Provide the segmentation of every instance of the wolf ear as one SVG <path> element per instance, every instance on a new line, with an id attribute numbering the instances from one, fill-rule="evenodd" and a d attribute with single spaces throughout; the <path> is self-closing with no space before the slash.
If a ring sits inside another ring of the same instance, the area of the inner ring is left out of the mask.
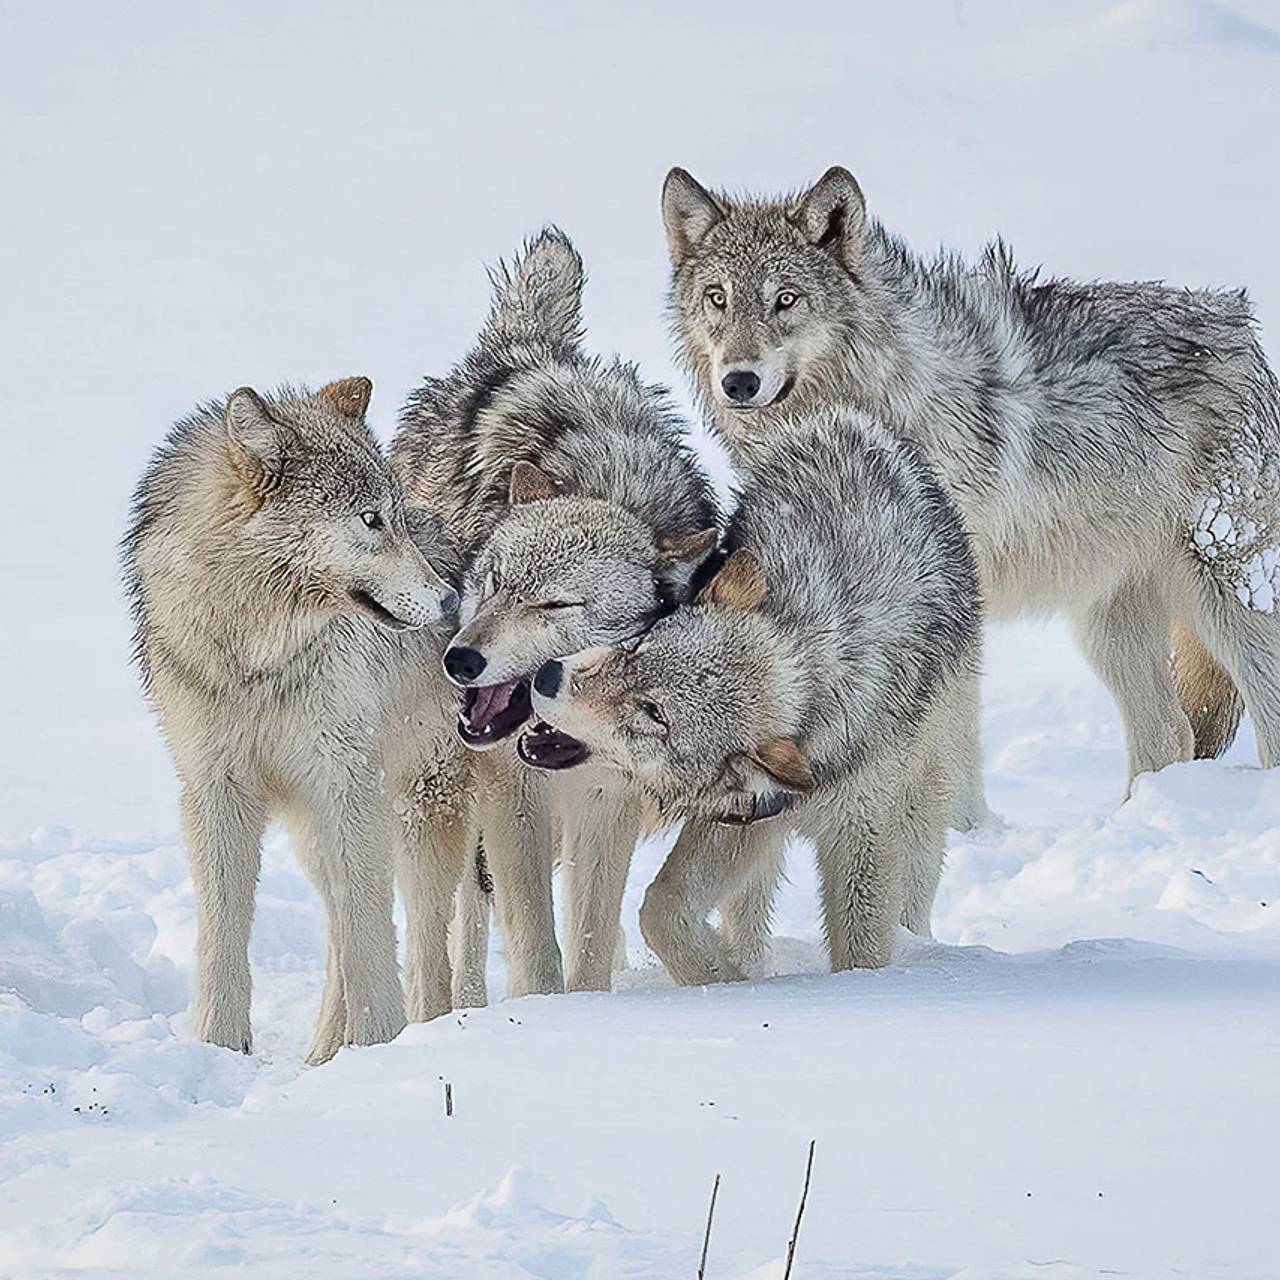
<path id="1" fill-rule="evenodd" d="M 361 421 L 367 412 L 372 393 L 372 381 L 366 377 L 358 376 L 340 380 L 327 384 L 316 393 L 317 397 L 326 401 L 342 415 Z"/>
<path id="2" fill-rule="evenodd" d="M 812 243 L 833 253 L 848 266 L 856 261 L 861 251 L 866 219 L 865 200 L 859 185 L 851 173 L 842 167 L 834 166 L 799 200 L 792 219 Z"/>
<path id="3" fill-rule="evenodd" d="M 674 590 L 677 596 L 683 596 L 698 569 L 714 550 L 717 542 L 717 530 L 713 527 L 693 533 L 668 537 L 658 537 L 656 544 L 658 553 L 656 567 L 656 575 Z"/>
<path id="4" fill-rule="evenodd" d="M 698 604 L 711 604 L 746 611 L 754 610 L 763 602 L 767 589 L 767 584 L 763 569 L 754 555 L 745 549 L 738 549 L 731 554 L 715 575 L 703 588 L 698 597 Z"/>
<path id="5" fill-rule="evenodd" d="M 487 329 L 488 334 L 507 339 L 538 339 L 558 345 L 575 346 L 582 338 L 581 303 L 584 275 L 582 260 L 566 235 L 556 227 L 549 227 L 527 244 L 510 267 L 502 263 L 491 275 L 495 292 Z"/>
<path id="6" fill-rule="evenodd" d="M 513 468 L 509 484 L 508 499 L 510 505 L 519 505 L 532 502 L 553 499 L 561 492 L 555 481 L 544 471 L 532 463 L 525 461 L 518 461 Z"/>
<path id="7" fill-rule="evenodd" d="M 778 736 L 767 740 L 756 748 L 750 757 L 751 762 L 777 784 L 792 792 L 804 794 L 812 790 L 814 783 L 807 755 L 791 737 Z"/>
<path id="8" fill-rule="evenodd" d="M 680 268 L 697 245 L 714 225 L 725 217 L 725 210 L 685 169 L 677 167 L 670 170 L 664 182 L 662 193 L 662 212 L 673 266 Z"/>
<path id="9" fill-rule="evenodd" d="M 233 463 L 238 473 L 247 486 L 263 497 L 277 486 L 282 478 L 288 450 L 290 432 L 288 428 L 271 417 L 267 408 L 254 390 L 244 386 L 230 395 L 225 412 L 225 429 L 230 443 Z"/>

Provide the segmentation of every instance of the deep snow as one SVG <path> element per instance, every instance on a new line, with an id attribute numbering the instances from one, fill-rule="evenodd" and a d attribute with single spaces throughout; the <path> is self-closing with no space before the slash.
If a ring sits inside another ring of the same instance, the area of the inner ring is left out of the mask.
<path id="1" fill-rule="evenodd" d="M 893 1279 L 1280 1276 L 1273 1222 L 1280 1118 L 1280 772 L 1260 773 L 1247 728 L 1225 761 L 1181 766 L 1142 781 L 1122 806 L 1123 741 L 1113 708 L 1057 622 L 996 630 L 986 653 L 985 748 L 992 825 L 952 843 L 929 944 L 905 940 L 899 964 L 878 974 L 822 975 L 812 868 L 795 850 L 767 980 L 726 989 L 673 991 L 640 943 L 635 910 L 662 848 L 642 847 L 625 908 L 632 964 L 613 995 L 523 1000 L 409 1029 L 396 1043 L 302 1070 L 323 964 L 323 917 L 280 838 L 267 849 L 254 937 L 256 1055 L 248 1059 L 191 1042 L 185 1029 L 195 918 L 167 759 L 135 688 L 113 559 L 128 494 L 148 449 L 191 403 L 239 384 L 371 373 L 382 433 L 410 385 L 463 351 L 487 304 L 483 268 L 548 218 L 574 234 L 587 259 L 590 342 L 673 379 L 660 310 L 666 274 L 656 192 L 672 162 L 710 182 L 780 188 L 850 164 L 877 212 L 919 244 L 973 248 L 999 229 L 1021 257 L 1067 274 L 1251 285 L 1273 359 L 1280 313 L 1275 142 L 1280 124 L 1280 16 L 1273 3 L 1138 0 L 1057 4 L 991 0 L 785 10 L 754 0 L 732 7 L 465 6 L 4 6 L 3 223 L 6 489 L 0 531 L 0 1276 L 537 1277 L 541 1279 L 694 1276 L 712 1176 L 723 1174 L 708 1277 L 778 1278 L 811 1137 L 818 1152 L 794 1276 Z"/>

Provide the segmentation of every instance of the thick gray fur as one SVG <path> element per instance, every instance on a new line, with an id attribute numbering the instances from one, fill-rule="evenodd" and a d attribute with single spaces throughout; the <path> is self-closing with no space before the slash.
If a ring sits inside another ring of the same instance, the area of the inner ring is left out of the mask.
<path id="1" fill-rule="evenodd" d="M 494 306 L 476 345 L 446 377 L 428 379 L 408 400 L 391 454 L 409 495 L 440 514 L 467 558 L 459 632 L 449 647 L 483 655 L 484 672 L 459 682 L 479 688 L 529 680 L 548 659 L 633 635 L 683 596 L 714 539 L 689 540 L 717 524 L 711 489 L 684 440 L 684 427 L 664 389 L 643 383 L 632 365 L 587 354 L 582 347 L 581 294 L 584 278 L 581 260 L 564 233 L 551 228 L 526 245 L 513 265 L 494 274 Z M 560 990 L 563 972 L 551 912 L 551 869 L 556 853 L 564 869 L 567 941 L 563 976 L 571 990 L 608 987 L 621 897 L 642 814 L 636 800 L 591 771 L 553 780 L 520 765 L 509 740 L 478 757 L 484 789 L 484 845 L 507 946 L 511 994 Z M 482 986 L 477 947 L 457 975 L 474 998 Z M 533 478 L 534 490 L 518 492 L 517 463 Z M 480 914 L 472 891 L 464 913 L 473 923 Z"/>
<path id="2" fill-rule="evenodd" d="M 818 851 L 825 925 L 833 968 L 887 964 L 898 923 L 926 934 L 949 817 L 961 786 L 980 663 L 980 608 L 972 553 L 955 506 L 913 448 L 856 411 L 816 411 L 791 421 L 757 446 L 725 539 L 730 556 L 697 601 L 657 623 L 638 644 L 576 654 L 555 697 L 534 696 L 539 715 L 588 746 L 594 759 L 633 780 L 669 815 L 688 819 L 669 860 L 647 893 L 640 920 L 646 938 L 677 981 L 692 984 L 740 978 L 763 946 L 783 840 L 791 829 L 813 837 Z M 725 927 L 717 932 L 706 919 L 717 905 Z"/>
<path id="3" fill-rule="evenodd" d="M 390 1040 L 405 1023 L 392 916 L 393 874 L 399 877 L 409 914 L 408 1002 L 411 1017 L 429 1018 L 451 1007 L 445 928 L 468 845 L 469 761 L 452 732 L 457 696 L 438 672 L 443 626 L 457 608 L 458 552 L 430 516 L 407 509 L 398 483 L 363 420 L 370 387 L 366 379 L 348 379 L 314 392 L 286 389 L 264 398 L 245 388 L 179 422 L 150 463 L 138 487 L 122 556 L 136 623 L 137 656 L 180 779 L 183 828 L 197 895 L 198 922 L 195 1029 L 202 1040 L 248 1052 L 251 1046 L 249 940 L 263 831 L 272 818 L 288 825 L 296 852 L 324 900 L 328 919 L 327 979 L 310 1061 L 324 1061 L 345 1044 Z"/>
<path id="4" fill-rule="evenodd" d="M 862 193 L 850 173 L 834 168 L 809 191 L 780 199 L 737 199 L 707 192 L 681 169 L 669 174 L 662 204 L 674 266 L 671 300 L 674 329 L 697 393 L 737 459 L 747 461 L 757 445 L 815 406 L 858 406 L 921 448 L 956 501 L 974 541 L 985 604 L 992 618 L 1063 612 L 1072 620 L 1084 652 L 1117 701 L 1126 728 L 1130 776 L 1216 751 L 1230 743 L 1243 701 L 1253 719 L 1264 766 L 1280 763 L 1280 403 L 1244 292 L 1176 289 L 1157 283 L 1076 283 L 1019 271 L 999 240 L 972 265 L 947 252 L 924 260 L 866 215 Z M 730 407 L 722 379 L 734 370 L 758 376 L 759 391 L 745 407 Z"/>

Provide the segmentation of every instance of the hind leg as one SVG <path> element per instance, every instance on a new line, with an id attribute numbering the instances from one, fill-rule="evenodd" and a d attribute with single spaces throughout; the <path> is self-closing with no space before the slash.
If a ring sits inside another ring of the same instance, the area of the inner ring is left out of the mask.
<path id="1" fill-rule="evenodd" d="M 1088 660 L 1115 700 L 1126 729 L 1129 784 L 1140 773 L 1157 771 L 1171 763 L 1192 759 L 1194 748 L 1193 730 L 1181 704 L 1169 657 L 1170 608 L 1163 584 L 1158 585 L 1154 574 L 1130 577 L 1107 597 L 1094 603 L 1073 619 L 1077 636 Z"/>
<path id="2" fill-rule="evenodd" d="M 1180 619 L 1174 623 L 1170 639 L 1175 675 L 1182 706 L 1190 721 L 1194 735 L 1196 759 L 1213 759 L 1221 756 L 1234 740 L 1244 709 L 1244 704 L 1229 674 L 1211 656 L 1190 624 Z"/>
<path id="3" fill-rule="evenodd" d="M 1201 576 L 1194 584 L 1194 605 L 1197 628 L 1215 658 L 1227 672 L 1238 688 L 1255 727 L 1260 760 L 1264 768 L 1280 767 L 1280 611 L 1265 612 L 1243 605 L 1236 596 Z"/>

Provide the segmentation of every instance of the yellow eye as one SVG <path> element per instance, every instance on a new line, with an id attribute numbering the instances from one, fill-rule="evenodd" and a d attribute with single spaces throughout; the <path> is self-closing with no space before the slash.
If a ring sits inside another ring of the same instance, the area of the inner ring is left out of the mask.
<path id="1" fill-rule="evenodd" d="M 705 296 L 710 305 L 717 310 L 725 310 L 727 303 L 726 294 L 720 289 L 713 288 L 707 290 Z"/>
<path id="2" fill-rule="evenodd" d="M 798 295 L 794 291 L 784 290 L 778 294 L 775 300 L 775 306 L 778 311 L 786 310 L 792 308 L 798 300 Z"/>

